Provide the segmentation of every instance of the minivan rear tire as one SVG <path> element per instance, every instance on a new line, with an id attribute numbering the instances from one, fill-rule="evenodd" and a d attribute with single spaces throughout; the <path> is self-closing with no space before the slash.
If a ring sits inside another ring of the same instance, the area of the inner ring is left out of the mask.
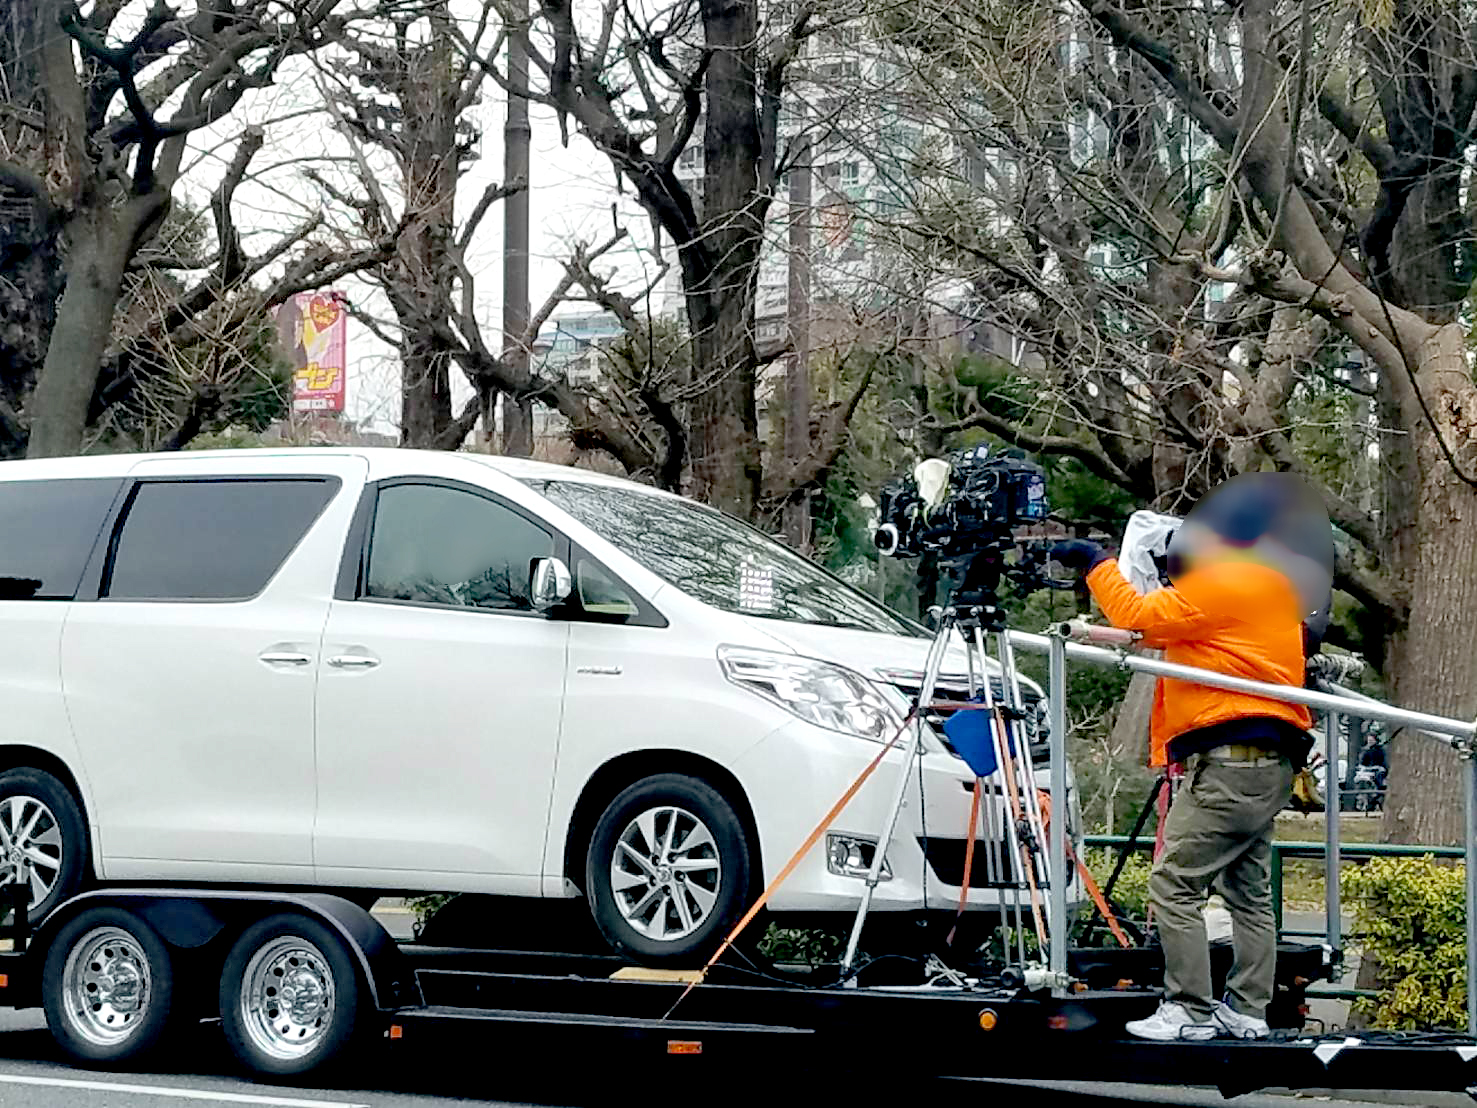
<path id="1" fill-rule="evenodd" d="M 715 952 L 744 911 L 751 887 L 752 853 L 744 827 L 732 804 L 707 781 L 680 774 L 659 774 L 638 781 L 614 797 L 597 822 L 587 855 L 586 889 L 594 922 L 616 953 L 653 966 L 697 966 Z"/>
<path id="2" fill-rule="evenodd" d="M 0 825 L 4 831 L 4 844 L 0 844 L 0 884 L 19 879 L 33 884 L 33 897 L 27 912 L 32 923 L 39 922 L 57 906 L 80 891 L 88 871 L 89 844 L 86 826 L 78 801 L 70 789 L 53 775 L 33 768 L 17 768 L 0 773 Z M 18 832 L 27 835 L 23 842 L 12 842 Z M 42 859 L 55 859 L 55 865 L 43 864 Z"/>

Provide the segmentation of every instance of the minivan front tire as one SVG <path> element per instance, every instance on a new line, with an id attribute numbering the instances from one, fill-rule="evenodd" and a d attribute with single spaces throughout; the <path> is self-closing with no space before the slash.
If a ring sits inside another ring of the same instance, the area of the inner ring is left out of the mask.
<path id="1" fill-rule="evenodd" d="M 615 951 L 643 964 L 658 966 L 697 966 L 715 951 L 742 914 L 751 884 L 751 850 L 742 824 L 732 804 L 706 781 L 685 775 L 663 773 L 636 782 L 613 799 L 597 822 L 587 857 L 586 886 L 596 927 Z"/>
<path id="2" fill-rule="evenodd" d="M 29 885 L 32 892 L 27 912 L 33 924 L 48 915 L 55 907 L 80 891 L 87 873 L 88 845 L 86 826 L 78 802 L 70 790 L 52 774 L 30 768 L 17 768 L 0 773 L 0 885 L 18 882 Z"/>

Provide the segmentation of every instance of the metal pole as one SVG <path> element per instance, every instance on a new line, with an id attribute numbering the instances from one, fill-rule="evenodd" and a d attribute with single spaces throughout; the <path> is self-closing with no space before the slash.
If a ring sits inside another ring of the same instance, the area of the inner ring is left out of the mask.
<path id="1" fill-rule="evenodd" d="M 1057 635 L 1052 637 L 1049 658 L 1049 728 L 1050 786 L 1053 814 L 1049 834 L 1050 893 L 1048 906 L 1050 945 L 1049 969 L 1055 974 L 1065 974 L 1067 970 L 1067 888 L 1069 881 L 1066 857 L 1067 818 L 1068 814 L 1066 741 L 1066 662 L 1065 639 Z"/>
<path id="2" fill-rule="evenodd" d="M 1331 976 L 1337 981 L 1339 962 L 1337 955 L 1342 949 L 1340 875 L 1341 871 L 1340 838 L 1340 825 L 1342 776 L 1339 772 L 1338 754 L 1339 746 L 1340 715 L 1330 712 L 1325 714 L 1325 757 L 1326 761 L 1325 782 L 1325 880 L 1326 942 L 1335 956 L 1331 966 Z"/>
<path id="3" fill-rule="evenodd" d="M 526 4 L 508 38 L 508 100 L 504 132 L 504 181 L 508 186 L 525 185 L 504 200 L 503 295 L 503 358 L 515 376 L 526 375 L 529 367 L 529 343 L 535 336 L 525 335 L 530 321 L 529 294 L 529 179 L 531 131 L 528 108 L 529 64 Z M 532 403 L 529 399 L 502 395 L 503 432 L 502 453 L 525 457 L 532 452 Z"/>
<path id="4" fill-rule="evenodd" d="M 810 367 L 811 305 L 811 220 L 812 160 L 808 126 L 802 114 L 790 175 L 790 211 L 787 316 L 792 355 L 786 376 L 786 394 L 784 451 L 786 460 L 797 467 L 813 450 L 810 421 L 811 401 Z M 802 496 L 784 505 L 785 535 L 797 550 L 807 550 L 811 539 L 809 496 Z"/>
<path id="5" fill-rule="evenodd" d="M 1466 981 L 1468 1034 L 1477 1035 L 1477 758 L 1469 748 L 1465 761 L 1466 784 L 1465 887 L 1466 927 Z"/>
<path id="6" fill-rule="evenodd" d="M 1300 704 L 1320 710 L 1347 713 L 1403 727 L 1425 730 L 1436 734 L 1469 741 L 1477 734 L 1477 723 L 1411 711 L 1360 699 L 1358 707 L 1354 708 L 1349 698 L 1287 685 L 1265 683 L 1128 653 L 1068 642 L 1066 649 L 1067 659 L 1179 679 L 1210 687 L 1248 693 L 1288 703 Z M 1011 642 L 1019 648 L 1039 653 L 1050 653 L 1050 636 L 1010 631 Z"/>

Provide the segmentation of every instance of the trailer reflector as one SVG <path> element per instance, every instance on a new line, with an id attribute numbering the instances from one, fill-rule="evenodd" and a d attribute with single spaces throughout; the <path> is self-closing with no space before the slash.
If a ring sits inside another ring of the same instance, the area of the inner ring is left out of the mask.
<path id="1" fill-rule="evenodd" d="M 702 1051 L 702 1043 L 698 1041 L 669 1040 L 667 1044 L 667 1054 L 672 1055 L 700 1055 Z"/>
<path id="2" fill-rule="evenodd" d="M 399 1040 L 403 1038 L 404 1030 L 402 1025 L 396 1024 L 391 1024 L 388 1030 L 388 1038 L 391 1040 Z"/>
<path id="3" fill-rule="evenodd" d="M 8 978 L 8 974 L 0 974 L 0 989 L 7 988 L 9 983 Z"/>

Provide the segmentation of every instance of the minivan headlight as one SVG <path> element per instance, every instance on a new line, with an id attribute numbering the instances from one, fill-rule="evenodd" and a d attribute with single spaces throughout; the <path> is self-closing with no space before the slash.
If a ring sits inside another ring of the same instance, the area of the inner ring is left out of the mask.
<path id="1" fill-rule="evenodd" d="M 843 667 L 813 659 L 762 650 L 724 646 L 718 649 L 718 660 L 727 679 L 783 707 L 801 719 L 827 729 L 880 742 L 890 741 L 902 727 L 902 721 L 873 685 L 857 673 Z"/>

